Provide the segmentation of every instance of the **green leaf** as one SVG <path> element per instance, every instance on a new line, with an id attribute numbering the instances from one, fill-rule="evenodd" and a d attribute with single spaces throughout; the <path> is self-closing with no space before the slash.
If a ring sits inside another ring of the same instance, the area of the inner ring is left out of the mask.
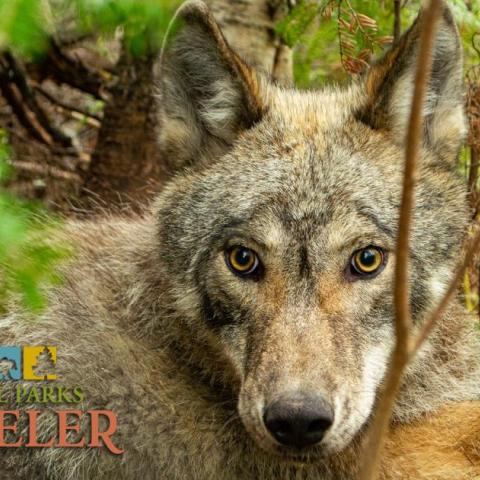
<path id="1" fill-rule="evenodd" d="M 0 191 L 0 311 L 4 311 L 9 301 L 19 299 L 28 310 L 38 313 L 45 307 L 46 301 L 44 292 L 47 285 L 58 284 L 61 280 L 58 270 L 58 265 L 71 255 L 71 248 L 60 241 L 55 241 L 56 230 L 61 226 L 55 218 L 48 214 L 38 205 L 21 201 L 8 193 Z M 8 157 L 8 150 L 6 141 L 0 141 L 0 171 L 5 170 Z"/>
<path id="2" fill-rule="evenodd" d="M 37 57 L 46 49 L 48 35 L 44 28 L 46 24 L 45 14 L 40 0 L 0 0 L 0 50 L 8 48 L 12 48 L 21 54 L 30 57 Z"/>

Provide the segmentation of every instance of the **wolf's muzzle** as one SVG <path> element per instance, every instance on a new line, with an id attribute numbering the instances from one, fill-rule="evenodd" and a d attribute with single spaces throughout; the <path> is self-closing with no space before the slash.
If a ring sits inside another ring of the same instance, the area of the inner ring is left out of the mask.
<path id="1" fill-rule="evenodd" d="M 327 431 L 333 423 L 334 415 L 332 406 L 321 396 L 315 393 L 299 392 L 295 392 L 283 396 L 269 404 L 265 410 L 263 420 L 266 427 L 273 437 L 282 445 L 299 448 L 311 446 L 321 441 Z"/>

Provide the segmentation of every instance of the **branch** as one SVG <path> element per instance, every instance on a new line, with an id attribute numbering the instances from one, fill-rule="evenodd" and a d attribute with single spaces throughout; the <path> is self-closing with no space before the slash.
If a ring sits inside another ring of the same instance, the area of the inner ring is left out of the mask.
<path id="1" fill-rule="evenodd" d="M 360 471 L 359 480 L 371 480 L 377 477 L 381 454 L 396 396 L 399 389 L 402 376 L 409 359 L 409 330 L 411 319 L 409 296 L 409 247 L 416 178 L 416 168 L 422 139 L 423 125 L 423 110 L 428 80 L 430 76 L 432 61 L 432 50 L 436 31 L 436 27 L 441 8 L 441 0 L 431 0 L 423 16 L 419 52 L 415 77 L 415 84 L 406 142 L 405 166 L 396 250 L 394 298 L 396 341 L 386 376 L 385 385 L 380 394 L 377 410 L 369 430 L 363 464 Z"/>
<path id="2" fill-rule="evenodd" d="M 31 173 L 49 176 L 50 177 L 64 180 L 75 183 L 82 184 L 82 177 L 75 173 L 63 170 L 54 166 L 48 165 L 42 165 L 41 164 L 15 160 L 11 162 L 13 167 L 17 170 L 22 170 Z"/>
<path id="3" fill-rule="evenodd" d="M 101 124 L 101 118 L 99 115 L 93 114 L 79 107 L 75 107 L 69 104 L 58 99 L 52 95 L 39 84 L 34 84 L 35 90 L 48 100 L 48 101 L 61 109 L 61 110 L 69 112 L 73 118 L 81 121 L 84 120 L 91 126 L 95 128 L 100 128 Z"/>
<path id="4" fill-rule="evenodd" d="M 56 143 L 63 147 L 72 148 L 72 141 L 69 137 L 52 125 L 47 115 L 38 103 L 34 93 L 29 86 L 22 69 L 11 53 L 7 51 L 2 54 L 0 58 L 2 67 L 0 85 L 2 91 L 17 115 L 20 121 L 36 138 L 50 146 Z"/>
<path id="5" fill-rule="evenodd" d="M 93 96 L 96 98 L 105 100 L 103 91 L 104 79 L 101 74 L 85 66 L 80 60 L 72 58 L 63 52 L 62 48 L 52 39 L 44 61 L 40 64 L 29 64 L 29 70 L 35 76 L 41 79 L 46 78 L 53 78 L 59 83 L 64 83 Z"/>
<path id="6" fill-rule="evenodd" d="M 22 97 L 20 92 L 10 80 L 7 71 L 0 67 L 0 91 L 20 123 L 33 138 L 49 146 L 51 146 L 53 142 L 51 136 L 44 130 L 35 117 L 26 107 L 22 100 Z"/>
<path id="7" fill-rule="evenodd" d="M 469 196 L 470 204 L 473 208 L 474 214 L 473 218 L 475 219 L 477 215 L 478 211 L 478 191 L 477 187 L 479 170 L 479 162 L 478 153 L 474 145 L 470 145 L 470 163 L 468 181 L 468 192 Z"/>

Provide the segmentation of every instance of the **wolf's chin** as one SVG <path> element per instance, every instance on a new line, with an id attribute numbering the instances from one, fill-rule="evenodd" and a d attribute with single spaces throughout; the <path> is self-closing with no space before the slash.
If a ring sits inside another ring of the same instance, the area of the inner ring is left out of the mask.
<path id="1" fill-rule="evenodd" d="M 274 458 L 278 463 L 287 464 L 300 467 L 306 465 L 310 465 L 318 463 L 321 461 L 326 459 L 332 452 L 330 454 L 320 446 L 310 448 L 309 450 L 301 451 L 288 450 L 285 448 L 278 446 L 266 445 L 265 443 L 254 440 L 255 444 L 265 453 Z"/>
<path id="2" fill-rule="evenodd" d="M 303 450 L 296 450 L 276 444 L 248 428 L 246 428 L 248 436 L 257 448 L 280 463 L 300 467 L 303 465 L 312 465 L 325 460 L 330 456 L 338 454 L 343 449 L 338 449 L 332 446 L 324 445 L 320 444 Z"/>

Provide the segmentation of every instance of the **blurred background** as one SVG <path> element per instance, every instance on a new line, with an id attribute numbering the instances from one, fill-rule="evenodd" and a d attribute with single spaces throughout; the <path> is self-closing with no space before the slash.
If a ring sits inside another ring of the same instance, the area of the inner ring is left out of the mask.
<path id="1" fill-rule="evenodd" d="M 69 249 L 52 241 L 44 242 L 66 217 L 90 218 L 111 213 L 132 214 L 143 209 L 169 176 L 156 148 L 157 132 L 153 72 L 170 19 L 180 2 L 176 0 L 0 0 L 0 312 L 12 296 L 19 296 L 33 311 L 43 308 L 42 287 L 58 280 L 53 266 L 68 254 Z M 280 83 L 307 89 L 320 87 L 331 82 L 342 83 L 362 73 L 370 61 L 395 42 L 415 17 L 420 6 L 420 0 L 209 0 L 209 4 L 232 46 L 252 64 L 266 72 Z M 451 0 L 465 50 L 466 109 L 469 122 L 468 140 L 460 155 L 458 168 L 468 184 L 473 226 L 479 214 L 480 94 L 480 0 Z M 465 277 L 463 287 L 466 305 L 473 312 L 479 313 L 480 270 L 478 258 Z"/>

